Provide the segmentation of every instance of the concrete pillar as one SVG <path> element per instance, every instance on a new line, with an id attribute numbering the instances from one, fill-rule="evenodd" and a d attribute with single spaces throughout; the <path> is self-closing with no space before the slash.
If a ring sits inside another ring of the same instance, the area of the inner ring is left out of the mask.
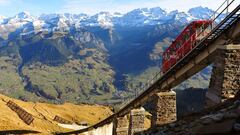
<path id="1" fill-rule="evenodd" d="M 128 135 L 128 132 L 129 128 L 128 130 L 129 122 L 127 118 L 127 116 L 123 116 L 125 117 L 119 117 L 115 119 L 114 124 L 113 134 L 116 135 Z"/>
<path id="2" fill-rule="evenodd" d="M 152 111 L 152 116 L 151 125 L 154 126 L 159 126 L 173 122 L 177 120 L 176 111 L 176 93 L 173 91 L 168 91 L 166 92 L 160 92 L 155 94 L 153 102 L 154 106 L 155 106 L 153 112 Z"/>
<path id="3" fill-rule="evenodd" d="M 130 114 L 130 118 L 129 131 L 129 135 L 134 135 L 136 133 L 144 131 L 144 125 L 145 109 L 143 108 L 139 108 L 141 109 L 135 109 L 131 110 Z"/>
<path id="4" fill-rule="evenodd" d="M 237 92 L 239 91 L 240 87 L 240 45 L 227 45 L 225 46 L 221 46 L 217 51 L 215 57 L 214 65 L 213 66 L 212 73 L 210 81 L 208 93 L 207 91 L 206 95 L 207 99 L 206 100 L 206 107 L 209 107 L 222 102 L 226 100 L 227 99 L 234 98 Z"/>

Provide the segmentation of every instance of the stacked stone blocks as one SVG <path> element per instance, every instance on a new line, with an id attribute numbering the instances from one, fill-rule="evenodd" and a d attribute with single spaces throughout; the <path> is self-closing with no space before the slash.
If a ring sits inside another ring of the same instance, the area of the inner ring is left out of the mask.
<path id="1" fill-rule="evenodd" d="M 130 123 L 129 128 L 130 126 L 129 131 L 130 135 L 132 135 L 136 133 L 144 131 L 144 123 L 145 111 L 142 107 L 141 109 L 135 109 L 131 110 L 130 115 Z"/>
<path id="2" fill-rule="evenodd" d="M 236 97 L 235 96 L 240 88 L 240 45 L 229 45 L 225 48 L 221 48 L 217 50 L 215 57 L 214 65 L 213 66 L 212 73 L 209 86 L 209 90 L 207 93 L 207 106 L 209 107 L 215 104 L 220 103 L 228 99 Z"/>
<path id="3" fill-rule="evenodd" d="M 154 101 L 155 110 L 153 111 L 152 116 L 152 126 L 160 126 L 166 124 L 171 123 L 177 120 L 176 111 L 176 93 L 173 91 L 168 91 L 166 92 L 162 92 L 155 94 Z"/>
<path id="4" fill-rule="evenodd" d="M 126 116 L 123 117 L 118 117 L 115 122 L 116 126 L 116 133 L 114 134 L 119 135 L 128 135 L 128 132 L 129 128 L 128 130 L 129 124 L 128 120 Z"/>

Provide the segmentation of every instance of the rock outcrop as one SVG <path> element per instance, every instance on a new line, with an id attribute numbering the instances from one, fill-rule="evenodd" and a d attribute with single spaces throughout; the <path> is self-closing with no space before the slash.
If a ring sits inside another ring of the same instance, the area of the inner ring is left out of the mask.
<path id="1" fill-rule="evenodd" d="M 224 106 L 212 111 L 208 111 L 207 113 L 202 112 L 201 114 L 188 115 L 187 117 L 181 118 L 176 122 L 170 124 L 164 125 L 160 127 L 156 127 L 144 132 L 144 134 L 159 135 L 214 135 L 212 134 L 217 135 L 221 134 L 226 135 L 236 135 L 240 134 L 240 100 L 236 100 L 236 101 Z"/>

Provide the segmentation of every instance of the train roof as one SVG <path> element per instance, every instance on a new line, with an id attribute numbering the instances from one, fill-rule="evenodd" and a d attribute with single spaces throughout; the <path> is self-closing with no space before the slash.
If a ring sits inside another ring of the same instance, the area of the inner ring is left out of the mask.
<path id="1" fill-rule="evenodd" d="M 201 25 L 204 24 L 208 24 L 212 23 L 212 20 L 195 20 L 191 22 L 181 31 L 181 32 L 175 39 L 170 46 L 166 49 L 164 53 L 170 51 L 171 46 L 174 44 L 175 44 L 175 42 L 179 40 L 181 37 L 182 39 L 182 34 L 187 31 L 190 27 L 197 24 Z"/>
<path id="2" fill-rule="evenodd" d="M 188 25 L 193 24 L 199 24 L 212 23 L 212 20 L 195 20 L 193 21 Z"/>

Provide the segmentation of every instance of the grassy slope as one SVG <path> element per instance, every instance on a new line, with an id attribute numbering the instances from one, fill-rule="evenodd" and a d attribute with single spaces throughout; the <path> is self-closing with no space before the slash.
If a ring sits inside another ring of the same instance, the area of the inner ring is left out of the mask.
<path id="1" fill-rule="evenodd" d="M 15 65 L 16 61 L 15 61 L 8 57 L 0 57 L 0 91 L 1 93 L 5 93 L 7 95 L 11 95 L 11 97 L 18 98 L 22 97 L 23 96 L 27 96 L 31 98 L 35 98 L 37 97 L 33 94 L 25 91 L 21 80 L 17 72 L 17 68 Z"/>
<path id="2" fill-rule="evenodd" d="M 103 58 L 102 53 L 100 53 L 94 49 L 86 49 L 79 52 L 81 55 L 85 56 L 87 52 L 92 52 L 93 55 L 87 56 L 83 59 L 79 59 L 71 60 L 63 65 L 59 66 L 49 66 L 37 63 L 26 64 L 23 69 L 23 74 L 28 76 L 33 86 L 36 86 L 52 97 L 56 98 L 56 100 L 52 102 L 60 101 L 61 102 L 67 101 L 77 103 L 85 102 L 92 103 L 110 103 L 115 101 L 109 101 L 113 96 L 115 89 L 113 83 L 114 75 L 114 71 L 107 63 Z M 1 72 L 0 81 L 0 92 L 12 97 L 26 99 L 32 101 L 51 101 L 41 97 L 37 96 L 33 93 L 25 91 L 23 85 L 17 71 L 17 60 L 12 59 L 8 57 L 0 57 L 0 74 Z M 124 97 L 127 97 L 133 94 L 137 87 L 139 89 L 141 85 L 146 83 L 150 79 L 160 70 L 158 66 L 148 66 L 150 67 L 143 71 L 139 74 L 127 74 L 126 89 L 124 89 L 129 91 L 125 93 Z M 185 82 L 177 88 L 179 89 L 183 89 L 191 87 L 198 88 L 206 88 L 208 85 L 209 77 L 209 73 L 202 74 L 198 74 Z M 169 39 L 164 39 L 164 42 L 158 42 L 155 47 L 152 53 L 149 55 L 150 59 L 159 64 L 161 60 L 160 54 L 165 46 L 163 45 L 170 44 Z M 62 94 L 58 97 L 59 92 Z"/>
<path id="3" fill-rule="evenodd" d="M 54 97 L 59 101 L 63 102 L 66 101 L 78 103 L 83 102 L 93 103 L 98 102 L 103 102 L 112 97 L 112 94 L 115 90 L 113 83 L 113 78 L 114 72 L 108 64 L 101 60 L 97 60 L 99 59 L 101 54 L 94 53 L 94 56 L 90 57 L 87 57 L 83 60 L 71 60 L 63 65 L 61 66 L 49 66 L 37 63 L 34 63 L 30 65 L 25 65 L 23 69 L 23 74 L 29 76 L 32 85 L 37 86 L 46 93 Z M 9 57 L 1 56 L 0 59 L 0 93 L 16 98 L 20 98 L 32 101 L 50 101 L 42 97 L 37 96 L 33 93 L 29 92 L 24 89 L 24 85 L 17 71 L 18 60 Z M 57 98 L 58 94 L 56 89 L 62 93 L 60 98 Z"/>
<path id="4" fill-rule="evenodd" d="M 160 71 L 159 67 L 150 67 L 147 69 L 139 75 L 129 75 L 128 78 L 128 86 L 127 86 L 130 91 L 134 92 L 134 91 L 136 88 L 139 89 L 141 85 L 141 84 L 145 84 L 145 82 L 152 79 L 156 73 Z M 183 90 L 189 88 L 208 88 L 210 78 L 210 74 L 212 73 L 201 71 L 203 72 L 199 73 L 188 79 L 181 84 L 174 88 L 175 89 L 179 89 Z M 211 71 L 211 67 L 207 67 L 205 70 Z"/>
<path id="5" fill-rule="evenodd" d="M 111 98 L 112 94 L 115 90 L 114 86 L 112 86 L 112 80 L 113 72 L 107 64 L 103 63 L 98 63 L 94 61 L 90 58 L 86 58 L 88 59 L 84 61 L 76 60 L 72 60 L 64 65 L 55 67 L 44 65 L 38 66 L 34 64 L 24 67 L 23 71 L 24 75 L 28 76 L 33 85 L 36 85 L 44 91 L 44 92 L 49 94 L 54 97 L 57 97 L 57 93 L 56 88 L 62 93 L 59 100 L 75 102 L 75 103 L 80 102 L 93 102 L 106 99 Z M 89 95 L 99 95 L 93 98 Z M 95 67 L 92 69 L 86 66 L 90 66 Z"/>
<path id="6" fill-rule="evenodd" d="M 111 110 L 107 107 L 96 105 L 76 105 L 68 103 L 61 105 L 57 105 L 41 103 L 25 102 L 7 97 L 3 95 L 0 95 L 0 111 L 1 109 L 0 118 L 0 130 L 32 130 L 41 132 L 46 134 L 50 134 L 51 132 L 62 131 L 68 131 L 68 129 L 66 129 L 62 128 L 57 125 L 57 122 L 53 121 L 53 118 L 57 115 L 73 122 L 80 122 L 85 121 L 92 125 L 112 114 Z M 32 124 L 31 125 L 27 125 L 20 119 L 16 113 L 6 106 L 6 102 L 10 100 L 12 100 L 28 112 L 32 114 L 34 116 L 34 120 Z"/>

